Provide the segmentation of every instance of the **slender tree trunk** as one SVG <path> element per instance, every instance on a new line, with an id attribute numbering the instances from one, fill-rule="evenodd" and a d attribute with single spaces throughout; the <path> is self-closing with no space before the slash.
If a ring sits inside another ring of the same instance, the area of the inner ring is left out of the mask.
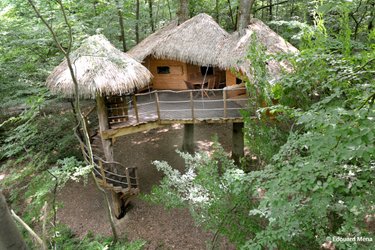
<path id="1" fill-rule="evenodd" d="M 149 12 L 150 24 L 152 32 L 156 31 L 155 30 L 153 16 L 153 4 L 152 0 L 148 0 Z"/>
<path id="2" fill-rule="evenodd" d="M 235 27 L 234 25 L 235 29 L 237 29 L 238 23 L 238 21 L 239 17 L 238 19 L 239 13 L 239 5 L 237 5 L 236 9 L 235 18 L 236 16 L 235 21 Z"/>
<path id="3" fill-rule="evenodd" d="M 240 2 L 238 14 L 238 21 L 237 30 L 240 31 L 244 30 L 249 25 L 251 16 L 251 10 L 255 0 L 240 0 Z"/>
<path id="4" fill-rule="evenodd" d="M 65 9 L 63 5 L 62 0 L 56 0 L 59 6 L 63 16 L 66 25 L 68 30 L 68 36 L 69 40 L 67 49 L 63 48 L 60 41 L 52 27 L 43 16 L 42 16 L 32 0 L 28 0 L 33 9 L 38 17 L 43 22 L 50 32 L 58 48 L 65 57 L 74 86 L 75 100 L 75 106 L 77 113 L 77 117 L 79 121 L 77 127 L 81 127 L 83 131 L 84 141 L 88 150 L 90 165 L 94 165 L 94 158 L 91 145 L 90 138 L 82 113 L 80 109 L 80 102 L 79 95 L 78 82 L 74 72 L 73 65 L 70 59 L 70 53 L 73 43 L 73 39 L 72 28 L 68 20 Z M 94 178 L 97 188 L 101 191 L 106 202 L 107 213 L 115 243 L 118 239 L 116 228 L 113 219 L 110 204 L 106 192 L 98 184 L 95 178 L 93 171 L 91 171 L 91 174 Z"/>
<path id="5" fill-rule="evenodd" d="M 140 14 L 140 4 L 139 0 L 136 0 L 136 20 L 135 27 L 136 43 L 138 44 L 140 40 L 139 37 L 139 30 Z"/>
<path id="6" fill-rule="evenodd" d="M 231 1 L 229 0 L 227 0 L 229 9 L 229 14 L 231 21 L 232 25 L 232 29 L 235 30 L 236 28 L 236 24 L 234 18 L 235 20 L 233 13 L 233 11 L 231 5 Z"/>
<path id="7" fill-rule="evenodd" d="M 167 0 L 167 5 L 169 13 L 169 20 L 172 20 L 172 14 L 169 0 Z"/>
<path id="8" fill-rule="evenodd" d="M 272 0 L 269 0 L 269 20 L 271 21 L 273 18 L 273 5 Z"/>
<path id="9" fill-rule="evenodd" d="M 17 227 L 11 216 L 5 199 L 1 191 L 0 194 L 0 245 L 0 249 L 15 250 L 20 250 L 27 249 L 26 245 L 24 241 L 20 232 L 19 232 Z"/>
<path id="10" fill-rule="evenodd" d="M 215 8 L 216 22 L 219 23 L 219 0 L 216 0 L 215 4 Z"/>
<path id="11" fill-rule="evenodd" d="M 121 6 L 119 1 L 117 0 L 115 0 L 116 5 L 118 12 L 118 16 L 120 28 L 120 41 L 122 41 L 122 43 L 123 51 L 126 52 L 127 50 L 125 35 L 124 27 L 123 12 L 123 6 Z"/>
<path id="12" fill-rule="evenodd" d="M 178 14 L 177 12 L 178 18 L 178 24 L 180 24 L 184 22 L 189 19 L 189 0 L 180 0 L 180 4 Z"/>

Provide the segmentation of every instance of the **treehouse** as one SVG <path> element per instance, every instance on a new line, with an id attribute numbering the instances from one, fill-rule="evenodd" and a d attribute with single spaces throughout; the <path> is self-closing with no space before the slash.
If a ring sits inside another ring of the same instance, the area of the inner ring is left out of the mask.
<path id="1" fill-rule="evenodd" d="M 114 162 L 113 150 L 112 146 L 116 137 L 176 123 L 185 124 L 183 143 L 183 150 L 191 152 L 194 147 L 194 124 L 203 123 L 233 123 L 233 131 L 232 156 L 237 162 L 243 154 L 243 119 L 240 112 L 248 103 L 249 96 L 255 94 L 246 92 L 244 81 L 252 81 L 251 64 L 247 57 L 247 52 L 255 33 L 258 40 L 265 48 L 267 54 L 296 52 L 297 50 L 259 20 L 253 20 L 247 29 L 230 34 L 225 31 L 207 14 L 200 14 L 179 25 L 175 21 L 152 34 L 130 50 L 127 54 L 117 50 L 103 35 L 95 35 L 85 40 L 79 49 L 71 53 L 72 68 L 77 79 L 79 96 L 86 98 L 95 98 L 99 125 L 99 132 L 102 142 L 105 159 L 95 158 L 95 169 L 97 178 L 101 185 L 112 191 L 115 215 L 119 215 L 131 196 L 139 193 L 136 169 Z M 62 93 L 68 96 L 74 96 L 75 90 L 66 59 L 55 68 L 47 80 L 47 85 L 52 91 Z M 265 65 L 275 79 L 281 70 L 290 68 L 286 63 L 281 63 L 270 60 Z M 82 151 L 87 161 L 90 155 L 82 142 Z M 89 114 L 84 115 L 86 121 Z"/>
<path id="2" fill-rule="evenodd" d="M 296 52 L 296 49 L 273 31 L 269 27 L 259 20 L 253 19 L 247 29 L 229 34 L 216 23 L 213 18 L 206 14 L 200 14 L 179 25 L 176 20 L 147 37 L 128 52 L 133 58 L 143 63 L 150 71 L 154 76 L 150 85 L 154 90 L 180 90 L 189 89 L 186 81 L 198 84 L 207 84 L 208 79 L 214 79 L 214 89 L 240 85 L 246 80 L 251 79 L 250 63 L 247 57 L 248 49 L 252 41 L 252 35 L 255 34 L 258 40 L 265 48 L 267 54 Z M 281 69 L 288 66 L 273 61 L 267 62 L 267 67 L 272 76 L 276 78 Z"/>
<path id="3" fill-rule="evenodd" d="M 120 97 L 125 94 L 134 92 L 136 88 L 141 88 L 146 86 L 152 77 L 151 73 L 143 66 L 135 60 L 126 54 L 118 50 L 102 35 L 95 35 L 84 40 L 80 47 L 70 54 L 70 59 L 71 65 L 65 60 L 53 70 L 47 79 L 46 83 L 50 90 L 68 97 L 74 97 L 77 93 L 80 98 L 95 99 L 100 131 L 106 131 L 109 127 L 107 112 L 107 98 Z M 96 181 L 104 188 L 110 191 L 112 194 L 115 215 L 120 218 L 124 207 L 129 201 L 129 199 L 139 193 L 137 169 L 131 166 L 126 166 L 114 161 L 112 146 L 112 141 L 102 138 L 103 152 L 97 152 L 93 152 L 94 167 L 93 170 L 96 177 Z M 91 156 L 90 149 L 84 141 L 85 136 L 77 136 L 80 141 L 82 153 L 87 164 L 91 164 Z M 71 69 L 74 74 L 76 81 L 78 94 L 76 91 L 74 82 L 71 75 Z M 84 125 L 88 127 L 88 123 L 86 118 L 88 114 L 83 114 Z M 101 157 L 104 152 L 105 158 Z"/>

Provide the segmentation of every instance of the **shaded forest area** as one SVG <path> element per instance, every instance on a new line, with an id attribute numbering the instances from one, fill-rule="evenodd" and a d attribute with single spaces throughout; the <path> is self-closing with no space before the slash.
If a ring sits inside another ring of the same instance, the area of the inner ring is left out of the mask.
<path id="1" fill-rule="evenodd" d="M 261 20 L 299 49 L 299 53 L 289 55 L 268 55 L 259 43 L 254 42 L 247 50 L 254 78 L 246 84 L 248 90 L 258 94 L 250 103 L 258 103 L 242 113 L 245 123 L 245 143 L 248 153 L 238 166 L 232 162 L 219 143 L 214 144 L 211 155 L 202 150 L 193 155 L 181 153 L 181 157 L 186 161 L 184 172 L 174 172 L 172 163 L 156 162 L 156 168 L 166 176 L 150 193 L 143 196 L 145 201 L 171 207 L 188 207 L 196 223 L 215 236 L 206 243 L 213 249 L 218 248 L 219 236 L 223 236 L 237 248 L 252 249 L 372 249 L 375 239 L 375 197 L 374 193 L 375 155 L 375 124 L 374 120 L 375 82 L 375 2 L 371 0 L 334 1 L 280 0 L 179 0 L 96 0 L 60 1 L 34 0 L 35 5 L 56 33 L 62 49 L 68 49 L 69 39 L 65 16 L 72 29 L 72 49 L 76 49 L 87 36 L 99 33 L 105 35 L 119 50 L 126 51 L 175 18 L 187 19 L 203 12 L 209 14 L 228 32 L 238 31 L 247 20 L 240 20 L 246 12 Z M 56 193 L 72 179 L 88 179 L 91 166 L 85 166 L 73 129 L 76 125 L 76 118 L 72 110 L 73 100 L 49 92 L 45 85 L 45 80 L 53 68 L 60 63 L 63 57 L 45 25 L 36 15 L 28 1 L 14 0 L 0 0 L 0 141 L 0 185 L 9 207 L 40 236 L 36 238 L 17 223 L 21 235 L 7 229 L 15 226 L 8 213 L 2 213 L 5 223 L 0 225 L 1 249 L 7 240 L 21 242 L 23 238 L 30 248 L 67 249 L 142 249 L 146 244 L 147 238 L 128 243 L 122 236 L 116 243 L 116 237 L 104 238 L 98 235 L 89 235 L 82 239 L 74 236 L 66 225 L 59 224 L 55 218 L 60 205 L 56 203 Z M 269 60 L 287 61 L 293 69 L 285 72 L 277 79 L 272 79 L 265 68 Z M 82 110 L 88 109 L 93 102 L 81 101 Z M 257 106 L 257 120 L 249 117 Z M 1 199 L 2 211 L 7 211 L 5 201 Z M 62 14 L 61 5 L 67 14 Z"/>

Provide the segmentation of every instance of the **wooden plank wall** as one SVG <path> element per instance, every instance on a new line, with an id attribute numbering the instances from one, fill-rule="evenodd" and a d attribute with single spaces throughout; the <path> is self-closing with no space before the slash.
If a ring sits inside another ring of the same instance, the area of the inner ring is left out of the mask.
<path id="1" fill-rule="evenodd" d="M 159 59 L 149 58 L 146 62 L 147 67 L 154 76 L 153 81 L 153 89 L 160 89 L 181 90 L 186 89 L 186 85 L 184 81 L 188 79 L 188 73 L 187 75 L 188 70 L 187 64 L 182 62 L 170 60 L 163 60 Z M 170 69 L 170 74 L 158 74 L 157 67 L 162 67 L 167 65 Z"/>
<path id="2" fill-rule="evenodd" d="M 186 85 L 184 81 L 187 80 L 199 77 L 202 77 L 201 71 L 201 67 L 197 65 L 194 65 L 172 60 L 160 59 L 156 59 L 152 57 L 147 57 L 144 64 L 150 71 L 154 77 L 152 81 L 153 89 L 160 90 L 166 89 L 175 90 L 182 90 L 187 89 Z M 215 81 L 218 83 L 226 81 L 228 87 L 228 79 L 232 85 L 236 83 L 236 78 L 229 70 L 225 71 L 214 68 Z M 170 68 L 170 74 L 158 74 L 157 67 L 162 67 L 166 66 Z M 229 71 L 230 76 L 227 75 Z"/>
<path id="3" fill-rule="evenodd" d="M 226 86 L 231 86 L 236 84 L 236 77 L 230 70 L 226 70 Z"/>
<path id="4" fill-rule="evenodd" d="M 226 86 L 232 86 L 236 85 L 236 79 L 237 79 L 236 75 L 233 74 L 230 70 L 226 70 Z M 242 89 L 243 90 L 233 91 L 228 91 L 228 97 L 231 98 L 235 98 L 237 96 L 242 96 L 246 94 L 246 90 Z"/>

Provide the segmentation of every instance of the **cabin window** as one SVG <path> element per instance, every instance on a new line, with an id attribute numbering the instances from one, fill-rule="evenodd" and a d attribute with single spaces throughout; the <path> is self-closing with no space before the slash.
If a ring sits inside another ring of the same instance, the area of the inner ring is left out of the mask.
<path id="1" fill-rule="evenodd" d="M 213 75 L 213 67 L 201 66 L 201 74 L 204 75 L 206 74 L 207 71 L 207 75 Z"/>
<path id="2" fill-rule="evenodd" d="M 157 73 L 160 74 L 170 74 L 170 67 L 168 66 L 158 66 L 157 69 Z"/>
<path id="3" fill-rule="evenodd" d="M 240 84 L 244 81 L 242 79 L 236 78 L 236 84 Z"/>

